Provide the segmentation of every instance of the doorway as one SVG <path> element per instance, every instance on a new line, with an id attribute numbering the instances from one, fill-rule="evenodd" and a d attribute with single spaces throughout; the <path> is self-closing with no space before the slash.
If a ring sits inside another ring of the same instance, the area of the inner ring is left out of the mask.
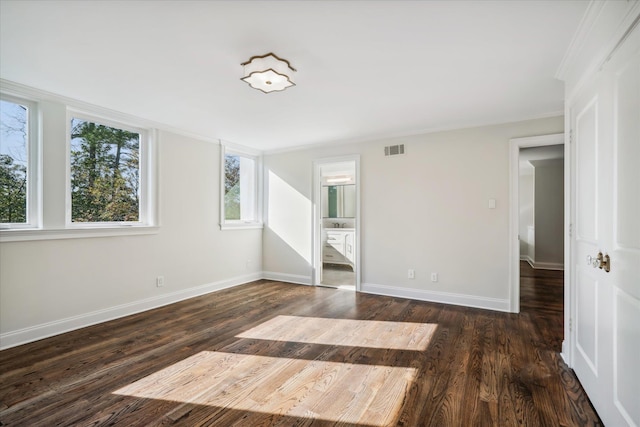
<path id="1" fill-rule="evenodd" d="M 518 188 L 519 218 L 518 216 L 520 271 L 520 311 L 528 315 L 538 330 L 544 346 L 552 351 L 561 352 L 564 335 L 564 205 L 564 144 L 529 147 L 520 147 L 519 152 L 519 175 Z"/>
<path id="2" fill-rule="evenodd" d="M 314 217 L 314 285 L 323 286 L 356 291 L 359 287 L 359 256 L 360 250 L 359 225 L 359 155 L 339 158 L 325 159 L 314 162 L 314 198 L 315 202 Z"/>
<path id="3" fill-rule="evenodd" d="M 521 155 L 525 149 L 539 147 L 539 153 L 554 152 L 553 146 L 563 146 L 555 149 L 562 151 L 563 159 L 559 160 L 562 164 L 563 168 L 561 184 L 563 189 L 567 190 L 566 157 L 566 148 L 564 144 L 564 134 L 554 134 L 541 136 L 510 139 L 510 311 L 516 313 L 520 312 L 520 297 L 521 256 L 535 268 L 535 223 L 532 224 L 533 231 L 529 227 L 523 231 L 521 227 L 520 196 L 520 170 L 521 160 L 528 162 L 525 155 Z M 562 198 L 562 205 L 563 211 L 560 230 L 555 232 L 561 234 L 564 242 L 568 243 L 568 232 L 569 224 L 567 215 L 569 203 L 568 191 L 563 191 Z M 542 261 L 537 267 L 560 269 L 564 268 L 564 259 L 568 259 L 567 254 L 568 244 L 564 244 L 561 250 L 562 254 L 561 261 L 553 263 Z M 567 313 L 564 313 L 564 325 L 567 325 Z M 543 162 L 544 153 L 541 158 L 536 159 Z M 562 294 L 566 293 L 565 286 Z M 541 162 L 540 167 L 546 164 Z M 566 326 L 562 328 L 566 331 Z"/>

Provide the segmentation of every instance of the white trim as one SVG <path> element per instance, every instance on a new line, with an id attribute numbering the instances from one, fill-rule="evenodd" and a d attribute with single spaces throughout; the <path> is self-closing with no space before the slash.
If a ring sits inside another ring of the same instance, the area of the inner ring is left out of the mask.
<path id="1" fill-rule="evenodd" d="M 253 229 L 263 229 L 265 225 L 261 222 L 248 222 L 244 223 L 240 222 L 224 222 L 226 223 L 219 224 L 220 230 L 230 230 Z"/>
<path id="2" fill-rule="evenodd" d="M 250 274 L 227 279 L 119 305 L 29 327 L 0 334 L 0 350 L 9 348 L 68 332 L 93 325 L 124 317 L 171 304 L 188 299 L 262 279 L 311 286 L 313 281 L 311 276 L 265 271 Z M 509 300 L 442 292 L 393 287 L 391 286 L 361 283 L 361 292 L 416 300 L 509 312 Z"/>
<path id="3" fill-rule="evenodd" d="M 312 285 L 312 280 L 310 276 L 298 275 L 277 272 L 263 271 L 262 276 L 263 279 L 283 282 L 304 285 Z"/>
<path id="4" fill-rule="evenodd" d="M 421 290 L 366 283 L 362 283 L 361 292 L 373 294 L 396 297 L 439 303 L 486 309 L 505 312 L 509 312 L 509 300 L 476 296 L 472 295 L 458 294 L 436 291 Z"/>
<path id="5" fill-rule="evenodd" d="M 263 155 L 263 151 L 239 144 L 220 139 L 217 144 L 233 152 L 254 157 L 259 157 Z"/>
<path id="6" fill-rule="evenodd" d="M 356 275 L 355 282 L 355 291 L 361 290 L 361 197 L 360 159 L 360 154 L 348 155 L 334 157 L 318 158 L 313 161 L 313 175 L 312 198 L 314 206 L 312 213 L 312 246 L 311 250 L 312 258 L 312 283 L 315 285 L 320 285 L 321 268 L 322 264 L 322 212 L 321 199 L 322 189 L 321 166 L 327 164 L 353 161 L 355 166 L 356 204 L 355 227 L 355 261 L 354 266 Z"/>
<path id="7" fill-rule="evenodd" d="M 172 133 L 178 135 L 210 143 L 219 144 L 219 139 L 185 130 L 150 120 L 144 119 L 114 110 L 109 109 L 54 93 L 21 84 L 0 78 L 0 87 L 2 91 L 13 95 L 31 98 L 41 101 L 48 101 L 62 104 L 74 109 L 78 109 L 82 111 L 92 111 L 101 116 L 111 117 L 120 122 L 126 123 L 132 121 L 138 126 L 142 126 L 146 128 L 152 128 Z"/>
<path id="8" fill-rule="evenodd" d="M 534 262 L 532 266 L 534 269 L 549 270 L 553 270 L 564 271 L 564 264 L 559 263 L 539 262 Z"/>
<path id="9" fill-rule="evenodd" d="M 239 145 L 221 141 L 220 139 L 219 144 L 220 164 L 219 215 L 219 224 L 220 230 L 259 229 L 264 228 L 263 208 L 264 200 L 263 161 L 261 152 Z M 252 159 L 255 165 L 254 193 L 254 221 L 236 220 L 225 220 L 225 161 L 226 154 L 230 154 Z"/>
<path id="10" fill-rule="evenodd" d="M 27 113 L 26 118 L 27 122 L 25 147 L 27 155 L 26 174 L 27 183 L 26 190 L 26 223 L 4 223 L 0 224 L 0 230 L 15 230 L 36 229 L 41 227 L 43 222 L 43 215 L 42 174 L 42 132 L 43 126 L 41 109 L 37 100 L 27 97 L 2 89 L 0 93 L 0 99 L 10 103 L 21 105 L 27 107 Z"/>
<path id="11" fill-rule="evenodd" d="M 546 113 L 522 116 L 515 116 L 501 119 L 500 121 L 490 120 L 481 120 L 461 122 L 457 125 L 451 125 L 441 126 L 418 130 L 414 130 L 407 132 L 390 132 L 376 135 L 375 137 L 371 135 L 358 138 L 339 139 L 270 149 L 264 149 L 263 155 L 272 155 L 300 151 L 304 151 L 335 146 L 341 146 L 386 141 L 394 139 L 408 138 L 439 133 L 443 132 L 470 129 L 481 127 L 499 126 L 529 121 L 563 116 L 564 111 L 560 110 Z"/>
<path id="12" fill-rule="evenodd" d="M 119 226 L 66 229 L 29 229 L 3 230 L 0 233 L 0 243 L 24 241 L 69 239 L 78 238 L 87 238 L 110 237 L 130 235 L 138 235 L 157 234 L 160 228 L 156 226 L 133 226 L 123 225 Z"/>
<path id="13" fill-rule="evenodd" d="M 85 229 L 125 226 L 155 226 L 153 222 L 156 202 L 153 198 L 156 183 L 150 180 L 155 179 L 153 172 L 147 169 L 153 165 L 152 159 L 154 142 L 153 138 L 154 134 L 153 130 L 142 127 L 131 121 L 120 122 L 108 117 L 97 115 L 90 111 L 75 109 L 67 106 L 66 123 L 66 170 L 65 183 L 66 187 L 65 212 L 65 226 L 69 229 Z M 138 217 L 139 221 L 93 222 L 72 222 L 71 169 L 71 134 L 73 130 L 71 126 L 72 118 L 95 124 L 139 134 L 139 160 L 138 171 L 140 183 Z"/>
<path id="14" fill-rule="evenodd" d="M 37 200 L 31 203 L 38 208 L 38 223 L 31 227 L 0 227 L 0 242 L 79 238 L 107 237 L 124 235 L 153 234 L 158 232 L 159 217 L 158 190 L 158 135 L 151 122 L 136 118 L 132 116 L 77 101 L 0 79 L 0 89 L 2 93 L 14 98 L 26 100 L 35 103 L 38 120 L 33 120 L 32 124 L 38 124 L 38 129 L 31 129 L 31 133 L 38 136 L 36 151 L 40 152 L 37 162 L 37 176 L 35 180 L 37 187 Z M 141 133 L 140 150 L 140 222 L 126 222 L 70 223 L 70 164 L 69 155 L 70 123 L 68 119 L 72 116 Z M 43 115 L 43 106 L 45 102 L 59 103 L 66 108 L 65 163 L 65 212 L 61 212 L 63 221 L 50 221 L 60 213 L 52 211 L 48 213 L 44 205 L 43 178 L 43 157 L 42 153 L 43 129 L 46 119 Z"/>
<path id="15" fill-rule="evenodd" d="M 569 354 L 570 354 L 568 345 L 569 345 L 568 341 L 566 339 L 562 341 L 562 342 L 560 355 L 565 363 L 566 365 L 570 367 L 572 365 L 570 361 Z"/>
<path id="16" fill-rule="evenodd" d="M 509 206 L 509 273 L 510 281 L 509 290 L 510 312 L 517 313 L 520 311 L 520 270 L 519 265 L 520 257 L 519 222 L 519 157 L 521 148 L 565 144 L 563 133 L 530 137 L 516 138 L 510 139 L 509 144 Z M 569 208 L 565 196 L 565 235 L 568 228 L 567 217 L 566 213 Z M 567 173 L 568 168 L 567 164 L 569 160 L 565 153 L 565 178 Z"/>
<path id="17" fill-rule="evenodd" d="M 184 300 L 261 279 L 261 273 L 255 273 L 249 275 L 239 276 L 170 293 L 152 297 L 103 309 L 18 330 L 0 334 L 0 349 L 6 349 L 67 332 L 153 309 L 175 303 Z"/>
<path id="18" fill-rule="evenodd" d="M 554 77 L 566 83 L 565 90 L 565 105 L 570 105 L 570 101 L 587 83 L 589 78 L 596 74 L 606 63 L 621 44 L 634 26 L 638 24 L 640 16 L 640 1 L 613 1 L 591 0 L 587 9 Z"/>
<path id="19" fill-rule="evenodd" d="M 555 270 L 559 270 L 564 271 L 564 264 L 560 263 L 539 262 L 535 262 L 530 256 L 526 255 L 524 256 L 520 256 L 520 261 L 525 261 L 534 269 Z"/>
<path id="20" fill-rule="evenodd" d="M 560 80 L 565 80 L 565 79 L 570 67 L 577 61 L 579 51 L 583 49 L 588 36 L 595 24 L 596 19 L 601 12 L 604 6 L 604 2 L 591 1 L 588 5 L 568 47 L 555 74 L 555 77 Z"/>
<path id="21" fill-rule="evenodd" d="M 524 256 L 521 255 L 520 257 L 520 261 L 526 261 L 532 268 L 536 268 L 534 266 L 534 262 L 532 258 L 528 255 Z"/>

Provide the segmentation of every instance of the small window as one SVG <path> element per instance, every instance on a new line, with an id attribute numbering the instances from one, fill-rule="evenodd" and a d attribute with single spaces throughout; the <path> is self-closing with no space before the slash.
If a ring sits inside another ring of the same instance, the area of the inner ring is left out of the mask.
<path id="1" fill-rule="evenodd" d="M 258 189 L 258 175 L 259 157 L 228 150 L 223 148 L 222 183 L 223 181 L 222 192 L 223 196 L 221 202 L 222 210 L 221 215 L 222 219 L 221 223 L 222 227 L 228 226 L 237 228 L 261 226 L 259 216 Z"/>
<path id="2" fill-rule="evenodd" d="M 0 228 L 6 229 L 38 227 L 40 222 L 38 184 L 38 160 L 37 127 L 35 109 L 35 103 L 21 99 L 3 95 L 0 99 Z"/>
<path id="3" fill-rule="evenodd" d="M 106 225 L 123 223 L 146 224 L 141 208 L 145 203 L 143 160 L 144 139 L 145 131 L 116 124 L 105 124 L 89 118 L 74 115 L 70 121 L 70 147 L 69 156 L 70 178 L 70 223 L 76 225 L 101 223 Z"/>

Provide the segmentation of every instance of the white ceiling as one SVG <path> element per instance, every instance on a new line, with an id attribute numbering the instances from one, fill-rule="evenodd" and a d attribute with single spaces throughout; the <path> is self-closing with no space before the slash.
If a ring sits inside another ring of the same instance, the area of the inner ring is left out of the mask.
<path id="1" fill-rule="evenodd" d="M 586 1 L 317 1 L 0 1 L 0 78 L 5 79 L 158 122 L 181 130 L 263 150 L 337 141 L 359 141 L 476 125 L 498 123 L 562 114 L 564 85 L 553 77 L 588 5 Z M 279 93 L 263 94 L 240 81 L 243 61 L 269 51 L 288 59 L 296 69 L 296 86 Z"/>

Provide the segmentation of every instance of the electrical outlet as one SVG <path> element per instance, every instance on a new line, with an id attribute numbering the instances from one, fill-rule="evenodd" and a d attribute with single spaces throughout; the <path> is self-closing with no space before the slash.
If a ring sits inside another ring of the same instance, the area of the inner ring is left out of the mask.
<path id="1" fill-rule="evenodd" d="M 434 273 L 436 272 L 432 273 L 431 274 L 431 281 L 434 282 L 438 282 L 438 273 Z"/>
<path id="2" fill-rule="evenodd" d="M 156 286 L 159 287 L 163 287 L 164 285 L 164 276 L 158 276 L 156 279 Z"/>
<path id="3" fill-rule="evenodd" d="M 414 269 L 409 269 L 408 272 L 408 278 L 410 279 L 414 279 L 415 277 L 415 273 Z"/>

